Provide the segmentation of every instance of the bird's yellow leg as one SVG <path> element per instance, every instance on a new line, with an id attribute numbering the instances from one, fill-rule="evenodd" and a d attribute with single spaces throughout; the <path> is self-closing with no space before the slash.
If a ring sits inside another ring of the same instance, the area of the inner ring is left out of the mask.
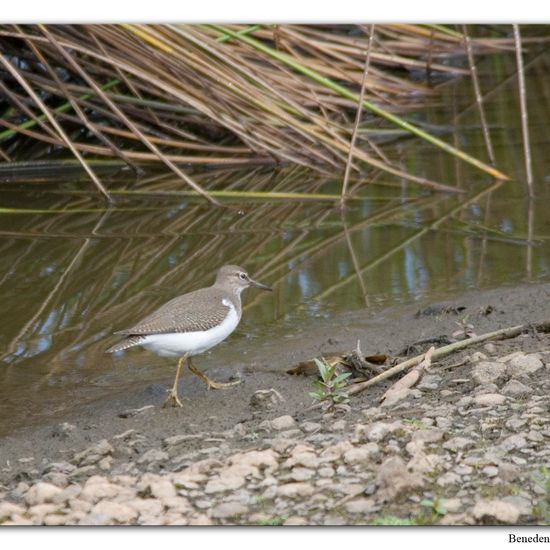
<path id="1" fill-rule="evenodd" d="M 170 405 L 174 407 L 178 406 L 179 407 L 183 406 L 178 396 L 178 385 L 180 373 L 181 368 L 189 358 L 189 354 L 187 352 L 179 359 L 177 367 L 176 374 L 173 386 L 167 398 L 163 404 L 163 408 Z"/>
<path id="2" fill-rule="evenodd" d="M 188 362 L 188 366 L 190 371 L 197 376 L 204 382 L 206 383 L 209 389 L 225 389 L 242 383 L 242 380 L 225 383 L 216 382 L 207 377 L 207 375 L 195 367 L 192 363 L 189 356 Z"/>

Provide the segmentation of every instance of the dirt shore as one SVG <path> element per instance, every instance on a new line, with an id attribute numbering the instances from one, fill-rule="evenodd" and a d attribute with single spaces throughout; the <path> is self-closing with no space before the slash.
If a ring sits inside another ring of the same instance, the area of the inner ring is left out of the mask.
<path id="1" fill-rule="evenodd" d="M 289 336 L 262 342 L 242 360 L 228 354 L 225 365 L 215 364 L 207 374 L 223 381 L 236 374 L 245 382 L 225 391 L 208 391 L 196 377 L 185 376 L 182 382 L 183 409 L 160 409 L 169 381 L 141 387 L 138 382 L 121 393 L 69 410 L 41 425 L 22 427 L 0 438 L 0 523 L 9 524 L 352 524 L 474 524 L 478 523 L 537 524 L 550 522 L 550 423 L 549 408 L 550 336 L 530 331 L 515 338 L 477 345 L 438 361 L 413 389 L 391 404 L 381 404 L 380 398 L 393 379 L 350 398 L 350 412 L 329 414 L 310 408 L 314 377 L 286 375 L 285 370 L 308 358 L 339 351 L 351 351 L 360 338 L 364 353 L 383 353 L 395 358 L 407 346 L 430 338 L 451 339 L 465 316 L 476 334 L 548 319 L 550 284 L 476 291 L 438 304 L 418 304 L 377 312 L 362 311 L 309 324 Z"/>

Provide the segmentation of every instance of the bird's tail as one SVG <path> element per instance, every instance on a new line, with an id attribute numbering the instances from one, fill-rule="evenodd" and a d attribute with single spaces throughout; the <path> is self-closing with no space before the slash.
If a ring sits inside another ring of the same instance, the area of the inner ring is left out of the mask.
<path id="1" fill-rule="evenodd" d="M 120 351 L 122 351 L 140 344 L 145 338 L 141 335 L 130 335 L 118 343 L 105 350 L 105 353 L 114 353 Z"/>

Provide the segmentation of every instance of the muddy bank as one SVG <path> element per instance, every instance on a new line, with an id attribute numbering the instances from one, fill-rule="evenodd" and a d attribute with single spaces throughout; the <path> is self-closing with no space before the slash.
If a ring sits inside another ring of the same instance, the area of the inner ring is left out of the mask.
<path id="1" fill-rule="evenodd" d="M 1 521 L 19 523 L 199 523 L 289 524 L 388 523 L 539 523 L 547 520 L 546 469 L 550 453 L 546 448 L 550 435 L 548 410 L 550 347 L 549 336 L 534 332 L 465 350 L 438 363 L 409 394 L 386 408 L 379 401 L 390 381 L 351 398 L 349 413 L 333 415 L 310 409 L 313 378 L 287 375 L 284 370 L 302 360 L 334 351 L 353 349 L 360 338 L 364 352 L 394 355 L 418 340 L 453 335 L 464 316 L 477 334 L 513 325 L 547 319 L 549 284 L 471 293 L 439 304 L 419 304 L 372 314 L 368 310 L 302 327 L 290 337 L 260 343 L 247 357 L 216 364 L 208 371 L 210 377 L 225 380 L 237 374 L 245 383 L 229 390 L 208 392 L 197 378 L 186 376 L 182 382 L 184 409 L 160 409 L 170 378 L 154 385 L 128 387 L 124 392 L 66 412 L 46 424 L 16 430 L 0 439 Z"/>

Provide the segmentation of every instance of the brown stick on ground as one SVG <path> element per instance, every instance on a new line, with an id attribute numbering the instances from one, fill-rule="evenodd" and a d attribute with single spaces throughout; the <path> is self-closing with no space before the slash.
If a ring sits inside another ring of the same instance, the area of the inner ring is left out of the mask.
<path id="1" fill-rule="evenodd" d="M 550 320 L 546 320 L 535 324 L 524 324 L 502 329 L 450 344 L 437 349 L 433 352 L 432 359 L 433 360 L 446 356 L 455 351 L 461 350 L 474 344 L 494 339 L 504 339 L 514 337 L 530 329 L 534 329 L 543 332 L 550 332 Z M 385 371 L 381 374 L 367 381 L 356 384 L 349 388 L 348 395 L 354 395 L 393 376 L 419 364 L 424 358 L 426 354 L 421 354 L 405 361 Z"/>

